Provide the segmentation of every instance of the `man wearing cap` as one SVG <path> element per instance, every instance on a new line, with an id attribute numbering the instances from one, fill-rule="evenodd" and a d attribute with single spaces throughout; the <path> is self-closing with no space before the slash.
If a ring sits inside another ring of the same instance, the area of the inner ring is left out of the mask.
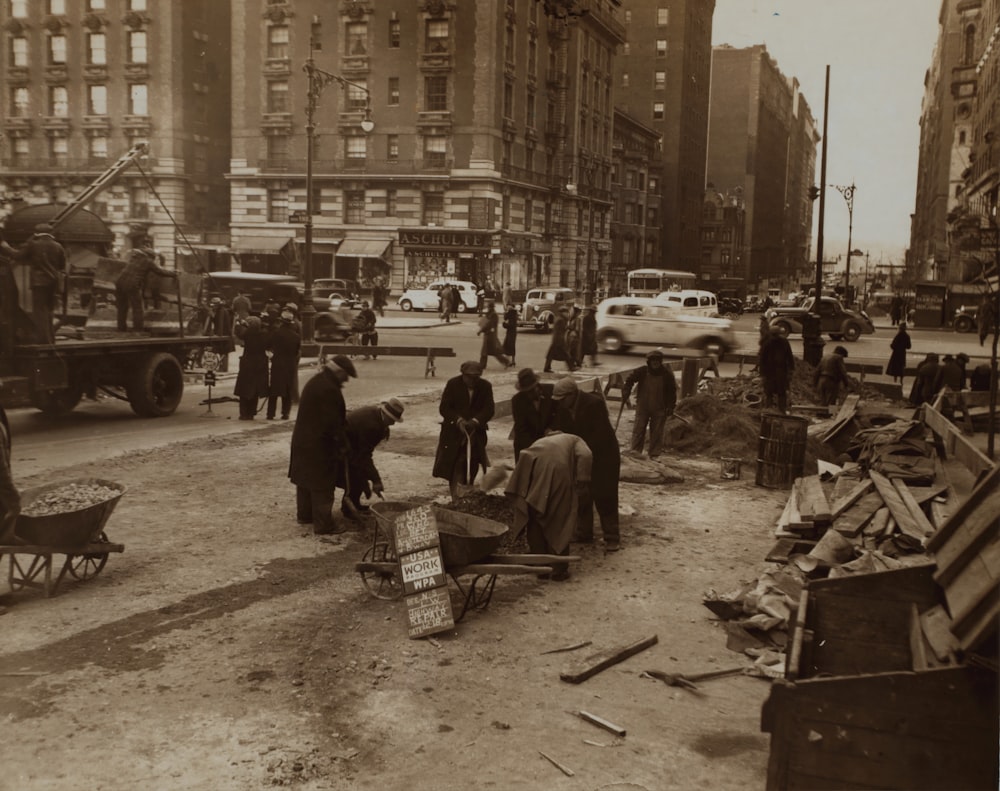
<path id="1" fill-rule="evenodd" d="M 52 227 L 46 224 L 40 224 L 33 235 L 15 252 L 14 259 L 29 265 L 32 309 L 32 318 L 40 343 L 52 344 L 55 340 L 53 322 L 61 280 L 66 273 L 66 255 L 64 249 L 51 233 Z"/>
<path id="2" fill-rule="evenodd" d="M 464 362 L 460 368 L 460 375 L 449 380 L 446 384 L 439 407 L 439 412 L 443 419 L 432 474 L 436 477 L 448 480 L 452 499 L 459 499 L 462 485 L 471 486 L 481 466 L 484 471 L 490 466 L 486 449 L 488 422 L 493 416 L 495 407 L 492 386 L 488 381 L 482 379 L 482 366 L 475 360 Z"/>
<path id="3" fill-rule="evenodd" d="M 588 489 L 591 478 L 593 457 L 586 443 L 576 435 L 549 430 L 521 453 L 505 491 L 515 499 L 514 530 L 517 535 L 526 528 L 529 551 L 540 554 L 567 555 L 578 520 L 581 495 Z M 552 580 L 560 581 L 569 578 L 568 563 L 553 563 Z"/>
<path id="4" fill-rule="evenodd" d="M 764 399 L 764 408 L 769 409 L 773 407 L 776 399 L 778 411 L 786 415 L 788 411 L 788 397 L 795 360 L 789 341 L 783 336 L 780 327 L 769 327 L 767 336 L 762 339 L 758 357 L 758 368 L 761 376 Z"/>
<path id="5" fill-rule="evenodd" d="M 376 329 L 376 315 L 367 301 L 362 301 L 361 305 L 361 309 L 352 321 L 352 330 L 360 337 L 360 345 L 365 346 L 378 346 L 378 333 Z M 370 355 L 366 354 L 363 359 L 377 359 L 377 355 Z"/>
<path id="6" fill-rule="evenodd" d="M 368 506 L 361 503 L 361 496 L 381 495 L 384 490 L 383 482 L 373 460 L 373 452 L 378 445 L 389 438 L 391 425 L 403 421 L 404 406 L 397 398 L 391 398 L 378 405 L 360 407 L 346 413 L 346 434 L 349 446 L 347 458 L 346 480 L 342 482 L 345 491 L 341 510 L 345 517 L 353 519 L 355 514 L 364 514 L 370 510 Z M 348 499 L 353 507 L 347 506 Z"/>
<path id="7" fill-rule="evenodd" d="M 269 335 L 268 348 L 272 353 L 266 417 L 269 421 L 275 419 L 279 397 L 281 404 L 281 420 L 289 419 L 298 372 L 298 365 L 301 343 L 301 336 L 295 324 L 294 316 L 290 310 L 284 310 L 280 315 L 278 324 Z"/>
<path id="8" fill-rule="evenodd" d="M 820 403 L 825 406 L 836 404 L 839 400 L 840 386 L 850 387 L 851 383 L 844 360 L 848 355 L 846 348 L 838 345 L 834 349 L 832 353 L 823 357 L 817 367 L 814 377 L 814 383 Z"/>
<path id="9" fill-rule="evenodd" d="M 576 540 L 583 542 L 593 542 L 593 511 L 595 506 L 599 514 L 606 552 L 620 549 L 620 537 L 618 507 L 618 491 L 621 459 L 619 445 L 603 398 L 599 395 L 580 392 L 575 381 L 568 376 L 556 382 L 552 397 L 555 411 L 553 426 L 560 431 L 577 435 L 586 442 L 593 456 L 592 486 L 588 487 L 581 500 Z"/>
<path id="10" fill-rule="evenodd" d="M 288 476 L 296 488 L 296 513 L 299 524 L 313 523 L 314 534 L 327 534 L 343 532 L 346 528 L 336 524 L 332 513 L 338 481 L 343 478 L 348 452 L 348 442 L 346 434 L 346 408 L 342 388 L 348 378 L 358 376 L 351 359 L 343 355 L 337 355 L 330 360 L 303 387 L 296 421 L 291 440 L 290 457 Z"/>
<path id="11" fill-rule="evenodd" d="M 126 255 L 126 264 L 115 283 L 117 318 L 117 327 L 119 331 L 126 331 L 128 312 L 131 307 L 133 329 L 140 332 L 144 327 L 144 317 L 143 294 L 146 288 L 148 279 L 151 273 L 165 277 L 178 278 L 178 272 L 161 267 L 163 257 L 152 248 L 148 237 L 141 247 L 135 247 Z"/>
<path id="12" fill-rule="evenodd" d="M 542 384 L 536 373 L 530 368 L 525 368 L 519 371 L 515 387 L 517 391 L 511 400 L 511 406 L 513 422 L 513 445 L 516 462 L 523 450 L 542 437 L 551 420 L 553 404 L 551 400 L 553 385 L 549 383 Z"/>
<path id="13" fill-rule="evenodd" d="M 642 453 L 648 427 L 650 436 L 648 449 L 650 458 L 657 458 L 662 450 L 664 426 L 667 418 L 675 409 L 677 397 L 676 380 L 672 370 L 663 364 L 664 356 L 662 349 L 655 349 L 646 354 L 646 366 L 633 370 L 625 380 L 622 396 L 623 400 L 628 400 L 634 386 L 636 390 L 635 420 L 631 440 L 631 451 L 637 454 Z"/>

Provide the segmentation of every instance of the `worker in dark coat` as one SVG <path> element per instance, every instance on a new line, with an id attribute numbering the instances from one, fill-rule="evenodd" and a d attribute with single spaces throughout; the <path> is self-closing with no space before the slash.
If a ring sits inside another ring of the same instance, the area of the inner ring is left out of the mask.
<path id="1" fill-rule="evenodd" d="M 488 421 L 493 417 L 495 408 L 492 385 L 482 378 L 483 367 L 476 361 L 467 361 L 460 366 L 460 375 L 449 380 L 446 384 L 439 407 L 439 412 L 443 419 L 432 474 L 436 477 L 448 480 L 452 499 L 458 499 L 463 485 L 471 485 L 481 467 L 484 473 L 489 466 L 487 450 Z"/>
<path id="2" fill-rule="evenodd" d="M 604 400 L 600 395 L 580 392 L 573 378 L 566 377 L 556 382 L 551 399 L 556 402 L 553 427 L 563 432 L 575 434 L 585 441 L 593 456 L 592 483 L 584 495 L 580 505 L 580 514 L 575 540 L 587 543 L 593 541 L 593 509 L 597 507 L 606 551 L 617 551 L 620 547 L 620 536 L 618 506 L 621 458 L 619 445 Z"/>
<path id="3" fill-rule="evenodd" d="M 53 344 L 55 340 L 53 321 L 61 281 L 66 271 L 66 254 L 64 249 L 52 234 L 50 226 L 43 224 L 37 227 L 36 231 L 18 250 L 15 255 L 15 260 L 30 265 L 30 282 L 32 298 L 32 319 L 40 343 Z"/>
<path id="4" fill-rule="evenodd" d="M 337 525 L 332 514 L 338 481 L 343 477 L 348 449 L 346 430 L 346 407 L 342 387 L 349 377 L 357 377 L 357 372 L 351 360 L 343 355 L 337 355 L 327 362 L 321 370 L 307 382 L 302 389 L 298 412 L 291 440 L 290 457 L 288 476 L 296 488 L 296 513 L 299 524 L 312 524 L 315 534 L 343 533 L 346 527 Z"/>
<path id="5" fill-rule="evenodd" d="M 934 384 L 937 378 L 939 367 L 939 355 L 933 352 L 927 354 L 924 360 L 918 366 L 909 397 L 910 402 L 915 406 L 919 406 L 924 403 L 932 401 L 935 395 Z"/>
<path id="6" fill-rule="evenodd" d="M 899 321 L 897 332 L 890 343 L 891 353 L 890 358 L 885 370 L 886 375 L 892 376 L 894 382 L 898 380 L 901 384 L 905 373 L 907 352 L 912 346 L 912 342 L 907 330 L 907 325 L 905 321 Z"/>
<path id="7" fill-rule="evenodd" d="M 346 433 L 348 444 L 346 475 L 342 483 L 344 493 L 341 510 L 346 518 L 353 519 L 370 511 L 370 507 L 361 502 L 362 495 L 370 498 L 373 494 L 381 496 L 384 491 L 384 485 L 373 458 L 374 449 L 381 443 L 389 439 L 391 426 L 403 420 L 404 405 L 397 398 L 391 398 L 378 405 L 361 407 L 346 413 Z"/>
<path id="8" fill-rule="evenodd" d="M 253 420 L 257 411 L 258 399 L 268 397 L 268 361 L 267 354 L 269 335 L 264 329 L 260 317 L 250 316 L 246 321 L 237 325 L 237 335 L 243 342 L 243 352 L 240 358 L 238 373 L 235 384 L 234 393 L 239 399 L 239 420 Z"/>
<path id="9" fill-rule="evenodd" d="M 836 346 L 832 353 L 823 357 L 816 369 L 814 377 L 814 385 L 820 403 L 825 406 L 836 404 L 839 400 L 840 390 L 841 385 L 849 387 L 851 383 L 844 360 L 848 355 L 847 349 L 842 346 Z"/>
<path id="10" fill-rule="evenodd" d="M 502 325 L 505 331 L 502 347 L 502 351 L 510 360 L 511 366 L 516 365 L 516 346 L 518 330 L 518 323 L 519 315 L 516 306 L 512 304 L 507 304 L 505 310 Z"/>
<path id="11" fill-rule="evenodd" d="M 511 400 L 511 405 L 513 424 L 513 447 L 516 461 L 519 457 L 521 451 L 543 436 L 551 422 L 553 403 L 551 399 L 553 384 L 542 384 L 536 373 L 530 367 L 519 371 L 515 387 L 517 391 Z"/>
<path id="12" fill-rule="evenodd" d="M 758 366 L 762 381 L 762 388 L 764 396 L 764 408 L 769 409 L 773 407 L 776 399 L 778 411 L 786 415 L 789 407 L 788 398 L 795 361 L 790 343 L 778 327 L 770 327 L 767 335 L 761 342 L 758 359 Z"/>
<path id="13" fill-rule="evenodd" d="M 526 528 L 529 551 L 539 554 L 567 555 L 579 516 L 578 511 L 583 494 L 590 486 L 593 457 L 586 443 L 578 436 L 551 430 L 523 451 L 515 466 L 505 491 L 514 498 L 514 528 L 516 535 Z M 561 581 L 569 578 L 568 563 L 552 563 L 551 580 Z"/>
<path id="14" fill-rule="evenodd" d="M 301 343 L 301 337 L 295 323 L 294 315 L 286 309 L 280 315 L 279 325 L 269 334 L 268 347 L 272 353 L 266 417 L 269 421 L 275 419 L 279 398 L 281 407 L 281 420 L 289 419 L 295 385 L 298 375 L 298 365 Z"/>
<path id="15" fill-rule="evenodd" d="M 127 331 L 127 311 L 131 308 L 134 331 L 142 331 L 144 327 L 144 317 L 143 294 L 146 288 L 148 279 L 151 273 L 166 277 L 177 278 L 178 272 L 166 269 L 162 265 L 163 257 L 149 246 L 131 249 L 126 258 L 126 266 L 115 282 L 117 316 L 117 327 L 119 331 Z"/>
<path id="16" fill-rule="evenodd" d="M 677 399 L 676 379 L 672 370 L 664 364 L 664 352 L 659 349 L 655 349 L 646 354 L 646 366 L 633 370 L 625 380 L 622 395 L 623 401 L 628 399 L 634 386 L 636 390 L 635 420 L 633 428 L 630 448 L 633 453 L 641 455 L 645 441 L 647 426 L 650 434 L 648 449 L 650 458 L 657 458 L 662 450 L 664 427 L 668 416 L 673 413 Z"/>
<path id="17" fill-rule="evenodd" d="M 965 384 L 965 369 L 951 354 L 945 354 L 937 371 L 932 387 L 932 393 L 937 394 L 945 385 L 952 391 L 957 393 L 963 391 Z"/>

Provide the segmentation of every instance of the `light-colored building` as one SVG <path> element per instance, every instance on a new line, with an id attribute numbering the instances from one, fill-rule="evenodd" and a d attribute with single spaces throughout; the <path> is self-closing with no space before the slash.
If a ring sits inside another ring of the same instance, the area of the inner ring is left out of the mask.
<path id="1" fill-rule="evenodd" d="M 547 6 L 534 0 L 427 0 L 420 2 L 233 0 L 232 38 L 243 43 L 233 53 L 233 150 L 229 174 L 232 202 L 232 246 L 245 270 L 304 272 L 307 169 L 312 164 L 312 277 L 350 277 L 366 288 L 376 276 L 386 279 L 393 292 L 443 277 L 524 288 L 539 284 L 594 289 L 608 260 L 613 108 L 612 61 L 624 35 L 618 0 L 583 0 L 581 15 L 547 15 Z M 306 127 L 309 82 L 302 70 L 311 54 L 314 66 L 331 76 L 314 83 L 315 148 L 308 157 Z M 367 133 L 360 124 L 368 118 L 375 126 Z"/>
<path id="2" fill-rule="evenodd" d="M 136 226 L 145 227 L 168 258 L 173 258 L 176 238 L 184 236 L 193 243 L 226 239 L 229 214 L 228 186 L 224 177 L 229 158 L 230 2 L 223 0 L 8 0 L 0 5 L 4 66 L 0 71 L 0 127 L 3 133 L 0 201 L 6 214 L 37 204 L 64 204 L 80 193 L 137 142 L 148 141 L 150 156 L 128 170 L 87 208 L 109 226 L 116 246 L 126 246 L 126 233 Z"/>

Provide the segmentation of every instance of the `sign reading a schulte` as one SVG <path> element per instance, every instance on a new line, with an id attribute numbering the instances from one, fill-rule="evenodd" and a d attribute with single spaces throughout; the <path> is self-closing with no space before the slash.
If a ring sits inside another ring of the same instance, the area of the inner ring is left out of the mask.
<path id="1" fill-rule="evenodd" d="M 421 506 L 398 515 L 395 520 L 394 535 L 396 554 L 399 562 L 409 620 L 408 633 L 411 640 L 450 629 L 455 626 L 440 547 L 435 516 L 430 506 Z"/>

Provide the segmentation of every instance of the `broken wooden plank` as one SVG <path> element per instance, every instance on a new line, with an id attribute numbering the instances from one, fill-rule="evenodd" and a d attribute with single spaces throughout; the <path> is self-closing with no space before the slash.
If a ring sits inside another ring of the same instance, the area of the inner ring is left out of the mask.
<path id="1" fill-rule="evenodd" d="M 831 517 L 834 521 L 870 491 L 874 485 L 870 478 L 865 480 L 856 482 L 853 485 L 845 494 L 838 496 L 836 488 L 834 494 L 834 502 L 832 506 Z M 838 480 L 838 487 L 841 481 Z"/>
<path id="2" fill-rule="evenodd" d="M 798 482 L 800 479 L 796 478 L 789 496 L 789 502 L 788 521 L 786 529 L 794 533 L 802 531 L 808 531 L 813 529 L 813 522 L 804 519 L 801 515 L 798 504 L 799 491 Z"/>
<path id="3" fill-rule="evenodd" d="M 918 504 L 921 505 L 943 494 L 947 493 L 949 488 L 947 483 L 936 483 L 930 486 L 916 486 L 908 485 L 909 490 Z"/>
<path id="4" fill-rule="evenodd" d="M 570 769 L 543 752 L 539 750 L 539 755 L 545 759 L 567 776 L 573 777 L 576 774 Z"/>
<path id="5" fill-rule="evenodd" d="M 815 523 L 825 523 L 831 520 L 831 510 L 818 475 L 805 476 L 796 480 L 798 488 L 798 503 L 800 514 L 803 520 Z"/>
<path id="6" fill-rule="evenodd" d="M 592 641 L 587 640 L 571 645 L 541 652 L 541 655 L 569 652 L 591 645 Z"/>
<path id="7" fill-rule="evenodd" d="M 599 716 L 582 710 L 576 712 L 580 718 L 588 722 L 604 729 L 621 738 L 626 737 L 626 729 Z"/>
<path id="8" fill-rule="evenodd" d="M 973 444 L 949 421 L 939 412 L 928 405 L 924 405 L 924 422 L 934 433 L 936 438 L 940 437 L 950 455 L 954 456 L 976 476 L 993 468 L 993 462 Z"/>
<path id="9" fill-rule="evenodd" d="M 880 509 L 885 506 L 881 496 L 876 492 L 872 492 L 864 496 L 861 500 L 835 520 L 833 524 L 834 529 L 842 535 L 849 537 L 855 536 L 865 528 Z"/>
<path id="10" fill-rule="evenodd" d="M 583 660 L 575 669 L 566 671 L 560 674 L 560 679 L 569 683 L 580 683 L 610 667 L 656 644 L 658 640 L 656 634 L 629 645 L 610 649 L 592 655 Z"/>
<path id="11" fill-rule="evenodd" d="M 919 541 L 923 541 L 925 537 L 923 526 L 915 522 L 907 506 L 891 481 L 880 473 L 874 470 L 870 470 L 870 476 L 876 488 L 884 501 L 901 532 Z"/>
<path id="12" fill-rule="evenodd" d="M 790 518 L 791 509 L 793 502 L 790 496 L 785 505 L 776 526 L 775 533 L 775 538 L 794 538 L 797 536 L 788 529 Z"/>
<path id="13" fill-rule="evenodd" d="M 864 536 L 878 537 L 882 537 L 885 533 L 887 525 L 891 518 L 889 509 L 883 505 L 876 510 L 868 524 L 864 526 L 863 530 Z"/>
<path id="14" fill-rule="evenodd" d="M 918 528 L 923 531 L 925 538 L 934 532 L 934 527 L 929 520 L 918 503 L 910 492 L 908 487 L 904 481 L 900 479 L 894 479 L 893 484 Z"/>

